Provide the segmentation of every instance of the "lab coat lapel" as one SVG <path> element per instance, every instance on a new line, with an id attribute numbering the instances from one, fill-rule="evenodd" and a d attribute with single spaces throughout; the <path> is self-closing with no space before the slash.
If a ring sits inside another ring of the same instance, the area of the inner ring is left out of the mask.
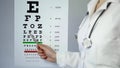
<path id="1" fill-rule="evenodd" d="M 94 9 L 98 1 L 99 0 L 91 0 L 87 6 L 87 11 L 89 12 L 89 16 L 91 16 L 94 11 Z"/>
<path id="2" fill-rule="evenodd" d="M 91 16 L 93 14 L 94 10 L 94 7 L 95 9 L 97 2 L 100 0 L 91 0 L 87 6 L 87 11 L 89 12 L 89 16 Z M 96 11 L 99 11 L 107 8 L 107 4 L 110 2 L 120 2 L 120 0 L 105 0 L 107 1 L 103 4 L 105 5 L 103 5 Z"/>
<path id="3" fill-rule="evenodd" d="M 99 20 L 101 13 L 105 13 L 102 11 L 107 10 L 108 7 L 108 3 L 112 2 L 110 0 L 108 0 L 91 16 L 91 14 L 90 14 L 90 17 L 93 17 L 91 18 L 90 22 L 92 22 L 92 23 L 90 23 L 90 27 L 88 32 L 88 37 L 89 37 L 89 35 L 91 33 L 91 31 L 94 25 Z M 92 13 L 93 12 L 93 9 L 89 10 L 89 12 L 91 12 Z M 89 7 L 89 8 L 92 8 L 92 7 Z M 95 4 L 96 5 L 97 3 Z M 89 4 L 90 5 L 90 4 Z M 94 7 L 94 6 L 93 7 Z"/>

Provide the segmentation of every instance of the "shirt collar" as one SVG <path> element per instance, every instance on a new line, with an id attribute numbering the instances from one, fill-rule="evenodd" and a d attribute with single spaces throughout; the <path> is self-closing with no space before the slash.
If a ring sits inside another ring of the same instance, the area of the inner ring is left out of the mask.
<path id="1" fill-rule="evenodd" d="M 94 11 L 94 7 L 95 8 L 98 1 L 99 0 L 91 0 L 88 5 L 88 9 L 89 15 L 92 15 Z M 120 0 L 106 0 L 106 1 L 97 11 L 103 10 L 108 8 L 107 7 L 108 3 L 113 2 L 120 2 Z"/>

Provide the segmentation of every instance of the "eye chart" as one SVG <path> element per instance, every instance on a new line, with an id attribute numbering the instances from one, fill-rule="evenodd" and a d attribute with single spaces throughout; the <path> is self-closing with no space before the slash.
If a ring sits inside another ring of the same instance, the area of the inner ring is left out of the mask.
<path id="1" fill-rule="evenodd" d="M 36 44 L 33 40 L 30 35 L 30 33 L 34 35 L 34 36 L 40 44 L 46 44 L 51 47 L 57 52 L 63 52 L 67 51 L 68 47 L 68 2 L 69 4 L 68 0 L 15 0 L 14 8 L 15 12 L 14 16 L 15 20 L 14 27 L 14 43 L 15 65 L 20 66 L 43 66 L 48 67 L 53 66 L 55 65 L 51 63 L 44 60 L 39 57 L 37 53 Z"/>

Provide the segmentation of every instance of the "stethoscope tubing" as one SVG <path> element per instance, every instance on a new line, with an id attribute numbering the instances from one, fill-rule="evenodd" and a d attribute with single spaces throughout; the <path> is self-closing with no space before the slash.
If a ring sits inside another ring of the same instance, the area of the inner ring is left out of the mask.
<path id="1" fill-rule="evenodd" d="M 109 2 L 107 6 L 107 9 L 104 9 L 98 17 L 95 22 L 91 30 L 90 31 L 88 38 L 91 38 L 91 36 L 96 25 L 98 20 L 99 20 L 99 19 L 109 7 L 111 4 L 111 2 Z M 87 14 L 89 14 L 88 11 Z"/>
<path id="2" fill-rule="evenodd" d="M 95 21 L 93 25 L 92 24 L 92 28 L 91 28 L 89 33 L 88 36 L 83 39 L 82 45 L 86 48 L 88 49 L 92 47 L 92 43 L 93 43 L 91 39 L 91 36 L 95 27 L 98 22 L 98 21 L 100 18 L 109 7 L 111 4 L 111 3 L 110 1 L 107 5 L 107 9 L 105 9 L 103 10 Z M 88 11 L 86 16 L 89 15 Z"/>

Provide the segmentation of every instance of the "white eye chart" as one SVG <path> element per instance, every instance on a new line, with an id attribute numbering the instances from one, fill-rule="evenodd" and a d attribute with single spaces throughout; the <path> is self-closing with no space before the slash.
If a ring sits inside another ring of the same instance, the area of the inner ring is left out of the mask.
<path id="1" fill-rule="evenodd" d="M 54 64 L 46 61 L 40 58 L 37 53 L 36 44 L 32 38 L 31 39 L 30 33 L 34 35 L 34 36 L 40 44 L 46 44 L 52 48 L 57 52 L 64 52 L 68 50 L 68 11 L 69 1 L 67 0 L 15 0 L 14 5 L 14 21 L 15 19 L 14 26 L 14 49 L 15 61 L 15 65 L 20 66 L 42 66 L 47 67 L 54 66 Z"/>

